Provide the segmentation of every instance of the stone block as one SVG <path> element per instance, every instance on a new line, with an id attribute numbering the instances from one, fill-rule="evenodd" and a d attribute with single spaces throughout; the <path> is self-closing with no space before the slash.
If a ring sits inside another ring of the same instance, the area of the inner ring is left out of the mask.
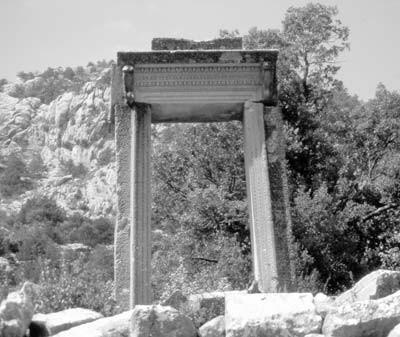
<path id="1" fill-rule="evenodd" d="M 242 49 L 242 37 L 236 37 L 234 38 L 221 38 L 205 41 L 195 41 L 186 39 L 164 38 L 153 38 L 152 43 L 152 50 L 205 50 L 228 49 Z"/>
<path id="2" fill-rule="evenodd" d="M 0 337 L 22 337 L 26 334 L 34 312 L 34 304 L 33 302 L 37 294 L 36 295 L 35 285 L 30 282 L 25 282 L 21 290 L 19 291 L 10 293 L 0 306 Z"/>
<path id="3" fill-rule="evenodd" d="M 207 322 L 199 328 L 199 336 L 202 337 L 224 337 L 225 335 L 225 317 L 222 315 L 220 315 Z"/>
<path id="4" fill-rule="evenodd" d="M 341 305 L 357 301 L 360 301 L 372 299 L 379 299 L 392 294 L 399 290 L 400 290 L 400 271 L 381 270 L 377 270 L 367 275 L 360 280 L 349 290 L 338 296 L 335 301 L 335 305 Z"/>
<path id="5" fill-rule="evenodd" d="M 334 300 L 328 296 L 322 293 L 319 293 L 315 295 L 314 300 L 314 304 L 316 308 L 316 312 L 324 318 L 327 314 L 327 313 L 335 308 L 334 304 Z"/>
<path id="6" fill-rule="evenodd" d="M 61 311 L 48 314 L 35 314 L 32 319 L 30 330 L 37 328 L 37 332 L 39 327 L 42 327 L 42 332 L 39 336 L 39 332 L 36 335 L 38 337 L 43 336 L 48 336 L 53 335 L 65 330 L 87 323 L 88 323 L 104 317 L 101 314 L 88 309 L 80 308 L 72 308 Z"/>
<path id="7" fill-rule="evenodd" d="M 329 312 L 326 317 L 322 329 L 323 334 L 327 337 L 360 337 L 365 336 L 386 337 L 391 330 L 400 322 L 400 290 L 394 294 L 377 300 L 371 300 L 359 301 L 336 307 L 335 310 Z"/>
<path id="8" fill-rule="evenodd" d="M 197 333 L 193 323 L 189 318 L 182 314 L 172 307 L 145 305 L 136 305 L 131 318 L 131 322 L 130 337 L 150 337 L 148 336 L 157 337 L 196 337 Z"/>
<path id="9" fill-rule="evenodd" d="M 291 336 L 302 337 L 311 333 L 321 333 L 322 318 L 316 312 L 312 294 L 308 293 L 270 293 L 268 294 L 235 294 L 226 296 L 225 322 L 226 334 L 227 337 L 240 337 L 249 336 L 253 337 L 276 336 Z"/>
<path id="10" fill-rule="evenodd" d="M 99 319 L 95 321 L 77 326 L 65 331 L 58 333 L 52 337 L 103 337 L 109 336 L 116 337 L 126 337 L 130 336 L 129 333 L 130 321 L 133 311 L 127 311 L 117 315 L 113 316 Z"/>

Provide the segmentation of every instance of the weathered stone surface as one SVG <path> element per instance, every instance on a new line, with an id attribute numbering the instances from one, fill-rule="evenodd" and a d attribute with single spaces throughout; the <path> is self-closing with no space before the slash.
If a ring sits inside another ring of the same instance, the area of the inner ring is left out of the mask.
<path id="1" fill-rule="evenodd" d="M 133 309 L 136 304 L 151 304 L 151 284 L 150 280 L 151 266 L 151 190 L 150 186 L 151 176 L 150 162 L 151 144 L 151 112 L 150 107 L 146 106 L 142 108 L 136 107 L 131 112 L 131 157 L 130 166 L 125 168 L 131 175 L 130 209 L 131 221 L 130 244 L 131 244 L 130 255 L 130 309 Z"/>
<path id="2" fill-rule="evenodd" d="M 225 325 L 227 337 L 249 337 L 280 336 L 304 336 L 311 333 L 319 333 L 321 330 L 322 318 L 315 311 L 312 294 L 306 293 L 270 293 L 268 294 L 239 294 L 226 296 Z"/>
<path id="3" fill-rule="evenodd" d="M 196 337 L 197 335 L 196 330 L 191 320 L 187 317 L 180 313 L 175 309 L 171 307 L 143 305 L 137 305 L 133 311 L 131 321 L 131 337 Z"/>
<path id="4" fill-rule="evenodd" d="M 221 316 L 216 317 L 203 325 L 199 328 L 199 333 L 200 337 L 224 337 L 225 335 L 225 318 L 222 314 Z"/>
<path id="5" fill-rule="evenodd" d="M 190 295 L 189 298 L 189 307 L 193 310 L 197 311 L 203 308 L 209 310 L 215 310 L 219 312 L 218 316 L 219 315 L 223 315 L 225 310 L 225 293 L 221 291 L 214 291 L 216 292 Z"/>
<path id="6" fill-rule="evenodd" d="M 127 311 L 118 315 L 110 317 L 102 318 L 92 322 L 77 326 L 65 331 L 59 333 L 53 336 L 55 337 L 121 337 L 130 337 L 129 331 L 130 321 L 133 311 Z"/>
<path id="7" fill-rule="evenodd" d="M 237 294 L 247 294 L 247 290 L 239 291 L 216 292 L 196 294 L 190 295 L 188 301 L 188 306 L 195 315 L 199 317 L 203 317 L 206 319 L 196 322 L 199 324 L 206 323 L 207 319 L 211 319 L 221 315 L 225 315 L 225 298 L 228 293 L 232 295 Z"/>
<path id="8" fill-rule="evenodd" d="M 80 308 L 73 308 L 49 314 L 36 314 L 33 316 L 31 325 L 40 326 L 44 328 L 47 334 L 43 334 L 42 336 L 47 336 L 56 334 L 62 331 L 67 330 L 73 327 L 94 321 L 104 317 L 101 314 L 88 309 Z"/>
<path id="9" fill-rule="evenodd" d="M 273 218 L 270 183 L 268 165 L 268 160 L 264 126 L 264 108 L 263 104 L 246 101 L 244 105 L 243 120 L 245 165 L 249 215 L 250 217 L 250 232 L 251 240 L 254 277 L 258 284 L 260 290 L 264 292 L 277 292 L 279 283 L 279 277 L 277 269 L 277 257 L 276 242 Z M 287 261 L 284 265 L 289 265 Z"/>
<path id="10" fill-rule="evenodd" d="M 325 317 L 329 311 L 333 310 L 335 308 L 334 304 L 334 300 L 328 296 L 322 293 L 319 293 L 315 295 L 314 300 L 314 304 L 316 308 L 316 312 L 323 317 Z"/>
<path id="11" fill-rule="evenodd" d="M 21 290 L 16 292 L 10 293 L 0 306 L 0 337 L 21 337 L 25 335 L 31 321 L 34 311 L 34 304 L 33 302 L 36 296 L 35 285 L 26 281 Z"/>
<path id="12" fill-rule="evenodd" d="M 185 50 L 167 51 L 138 52 L 117 52 L 118 66 L 141 64 L 177 63 L 242 63 L 252 63 L 271 62 L 271 64 L 275 65 L 278 55 L 278 50 L 196 50 Z"/>
<path id="13" fill-rule="evenodd" d="M 220 315 L 224 315 L 225 309 L 225 294 L 227 293 L 221 292 L 213 292 L 211 293 L 206 293 L 190 295 L 188 303 L 190 308 L 194 312 L 205 311 L 213 317 L 216 317 Z"/>
<path id="14" fill-rule="evenodd" d="M 220 49 L 242 49 L 242 40 L 241 36 L 236 38 L 220 38 L 212 40 L 206 41 L 196 41 L 184 39 L 166 38 L 153 38 L 152 43 L 152 50 L 192 50 L 201 49 L 205 50 Z"/>
<path id="15" fill-rule="evenodd" d="M 349 290 L 338 296 L 335 301 L 335 305 L 340 305 L 357 301 L 369 300 L 382 298 L 392 294 L 400 289 L 400 271 L 381 270 L 377 270 L 367 275 L 360 280 Z"/>
<path id="16" fill-rule="evenodd" d="M 400 324 L 399 324 L 395 326 L 390 332 L 387 337 L 400 337 Z"/>
<path id="17" fill-rule="evenodd" d="M 188 301 L 188 298 L 179 290 L 175 290 L 168 298 L 161 303 L 161 305 L 166 306 L 170 306 L 178 310 L 179 310 L 182 305 Z"/>
<path id="18" fill-rule="evenodd" d="M 73 176 L 71 175 L 68 175 L 61 177 L 57 179 L 56 178 L 55 185 L 56 186 L 60 186 L 73 179 Z"/>
<path id="19" fill-rule="evenodd" d="M 400 290 L 394 294 L 377 300 L 368 300 L 355 302 L 337 307 L 334 311 L 330 311 L 325 318 L 322 330 L 323 334 L 327 337 L 365 337 L 369 336 L 380 337 L 386 337 L 389 332 L 400 322 Z"/>
<path id="20" fill-rule="evenodd" d="M 294 291 L 295 279 L 294 281 L 295 269 L 293 263 L 295 260 L 292 244 L 292 228 L 290 210 L 288 182 L 287 181 L 285 150 L 285 139 L 281 108 L 279 107 L 265 107 L 264 116 L 264 123 L 267 151 L 270 188 L 272 208 L 275 238 L 277 261 L 278 285 L 279 291 L 284 292 Z"/>
<path id="21" fill-rule="evenodd" d="M 129 309 L 130 279 L 130 191 L 131 177 L 129 171 L 131 154 L 130 153 L 131 116 L 129 107 L 121 107 L 118 103 L 115 107 L 115 113 L 116 151 L 117 189 L 117 212 L 115 232 L 115 259 L 114 263 L 115 273 L 115 288 L 116 300 L 120 307 L 126 310 Z"/>

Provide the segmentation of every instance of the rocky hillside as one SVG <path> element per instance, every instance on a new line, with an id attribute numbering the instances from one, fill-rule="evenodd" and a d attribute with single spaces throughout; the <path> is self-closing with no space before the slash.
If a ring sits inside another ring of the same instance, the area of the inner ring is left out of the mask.
<path id="1" fill-rule="evenodd" d="M 52 76 L 34 75 L 21 79 L 20 83 L 3 85 L 0 95 L 0 172 L 7 169 L 7 162 L 11 156 L 18 156 L 26 166 L 26 176 L 19 177 L 15 188 L 1 194 L 0 209 L 8 213 L 17 211 L 25 201 L 35 195 L 43 195 L 53 199 L 68 212 L 79 212 L 94 217 L 114 214 L 115 177 L 114 162 L 114 140 L 113 129 L 108 122 L 108 103 L 110 95 L 110 68 L 93 67 L 79 70 L 85 75 L 85 82 L 78 85 L 66 75 L 71 68 L 53 71 Z M 55 89 L 53 96 L 41 97 L 39 88 L 46 88 L 49 93 L 49 87 Z M 25 187 L 17 191 L 19 183 Z"/>

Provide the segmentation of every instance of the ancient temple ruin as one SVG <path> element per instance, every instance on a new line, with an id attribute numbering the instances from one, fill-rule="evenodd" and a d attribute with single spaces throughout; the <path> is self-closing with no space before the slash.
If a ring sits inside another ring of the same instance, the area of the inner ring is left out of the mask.
<path id="1" fill-rule="evenodd" d="M 112 77 L 111 110 L 115 116 L 117 160 L 117 207 L 118 211 L 115 235 L 115 274 L 116 298 L 122 308 L 132 307 L 137 304 L 147 304 L 151 302 L 150 276 L 151 264 L 151 191 L 150 155 L 151 139 L 150 131 L 151 123 L 216 122 L 238 120 L 243 122 L 246 177 L 254 276 L 262 292 L 290 291 L 293 279 L 290 255 L 291 228 L 285 167 L 285 155 L 281 111 L 277 104 L 276 62 L 278 54 L 277 50 L 242 50 L 241 39 L 230 39 L 222 39 L 198 43 L 186 40 L 164 39 L 154 39 L 151 52 L 120 52 Z"/>

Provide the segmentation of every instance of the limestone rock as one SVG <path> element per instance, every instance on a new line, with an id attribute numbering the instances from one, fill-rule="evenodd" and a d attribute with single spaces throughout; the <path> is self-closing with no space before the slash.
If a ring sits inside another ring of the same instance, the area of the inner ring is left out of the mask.
<path id="1" fill-rule="evenodd" d="M 394 294 L 377 300 L 368 300 L 355 302 L 338 307 L 333 311 L 329 312 L 324 321 L 322 332 L 327 337 L 361 337 L 365 336 L 384 337 L 400 322 L 400 290 Z"/>
<path id="2" fill-rule="evenodd" d="M 387 337 L 400 337 L 400 324 L 397 325 L 392 329 Z"/>
<path id="3" fill-rule="evenodd" d="M 120 314 L 111 317 L 101 318 L 92 322 L 80 325 L 59 333 L 52 337 L 110 337 L 129 337 L 129 329 L 131 316 L 133 311 L 127 311 Z"/>
<path id="4" fill-rule="evenodd" d="M 226 337 L 236 337 L 293 336 L 302 337 L 311 333 L 320 333 L 322 321 L 322 318 L 316 312 L 312 294 L 306 293 L 266 293 L 262 294 L 227 294 L 226 299 L 225 319 Z"/>
<path id="5" fill-rule="evenodd" d="M 207 322 L 199 328 L 199 333 L 200 337 L 224 337 L 225 335 L 225 318 L 223 315 L 216 317 L 211 320 Z"/>
<path id="6" fill-rule="evenodd" d="M 182 305 L 188 301 L 188 298 L 179 290 L 175 290 L 166 300 L 161 303 L 161 305 L 166 306 L 170 306 L 178 310 L 179 310 Z"/>
<path id="7" fill-rule="evenodd" d="M 26 281 L 21 290 L 16 292 L 10 293 L 0 306 L 0 336 L 5 337 L 21 337 L 25 335 L 31 321 L 34 311 L 34 302 L 36 295 L 35 284 Z"/>
<path id="8" fill-rule="evenodd" d="M 225 310 L 225 292 L 213 292 L 211 293 L 206 293 L 190 295 L 189 298 L 189 306 L 193 312 L 205 311 L 213 318 L 224 314 Z"/>
<path id="9" fill-rule="evenodd" d="M 327 313 L 335 308 L 334 304 L 334 300 L 328 296 L 322 293 L 318 293 L 314 298 L 314 304 L 316 308 L 316 312 L 324 318 L 327 314 Z"/>
<path id="10" fill-rule="evenodd" d="M 143 305 L 136 305 L 131 318 L 131 337 L 196 337 L 197 333 L 193 323 L 189 318 L 182 314 L 172 307 L 159 306 Z"/>
<path id="11" fill-rule="evenodd" d="M 69 181 L 73 179 L 73 176 L 71 175 L 67 175 L 62 177 L 61 177 L 56 180 L 55 182 L 55 186 L 59 186 L 64 184 Z"/>
<path id="12" fill-rule="evenodd" d="M 72 308 L 65 310 L 48 314 L 35 314 L 32 319 L 30 330 L 32 330 L 32 326 L 42 327 L 44 331 L 42 335 L 37 335 L 37 337 L 53 335 L 76 326 L 91 322 L 104 317 L 102 315 L 89 309 L 79 308 Z M 32 332 L 29 336 L 32 337 Z"/>
<path id="13" fill-rule="evenodd" d="M 371 273 L 364 277 L 359 281 L 349 290 L 338 296 L 335 301 L 335 305 L 341 305 L 357 301 L 369 300 L 382 298 L 392 294 L 398 290 L 400 290 L 400 271 L 378 270 Z"/>

